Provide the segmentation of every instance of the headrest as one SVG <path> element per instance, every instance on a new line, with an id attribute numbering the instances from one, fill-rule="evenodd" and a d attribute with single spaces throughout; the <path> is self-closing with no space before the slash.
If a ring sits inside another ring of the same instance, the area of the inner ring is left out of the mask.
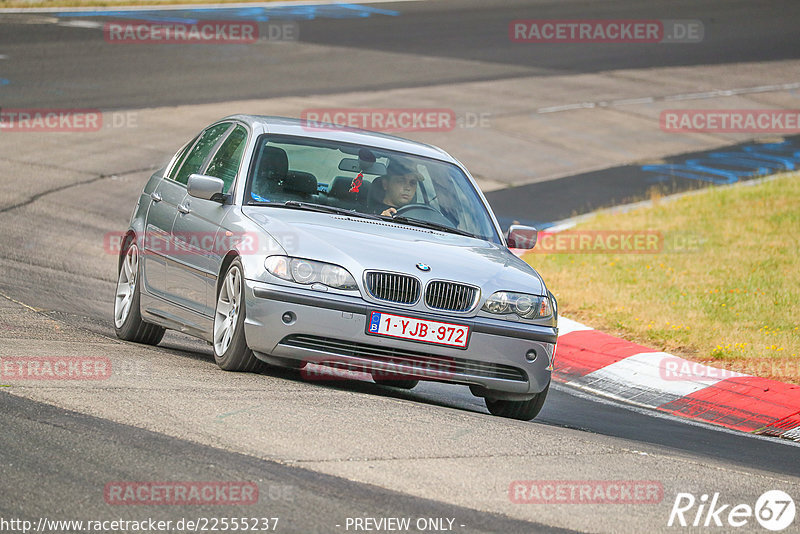
<path id="1" fill-rule="evenodd" d="M 283 148 L 267 146 L 263 150 L 259 167 L 259 178 L 268 180 L 272 182 L 279 182 L 286 178 L 288 170 L 288 156 Z"/>
<path id="2" fill-rule="evenodd" d="M 290 171 L 287 175 L 283 188 L 284 192 L 290 192 L 304 194 L 317 194 L 317 178 L 311 173 L 300 171 Z"/>
<path id="3" fill-rule="evenodd" d="M 343 176 L 338 176 L 334 178 L 328 192 L 328 196 L 341 199 L 347 199 L 350 194 L 349 192 L 353 179 Z"/>
<path id="4" fill-rule="evenodd" d="M 360 188 L 358 193 L 349 193 L 353 183 L 353 178 L 342 176 L 336 176 L 329 189 L 328 194 L 329 197 L 345 200 L 358 200 L 367 199 L 371 186 L 370 182 L 364 180 Z"/>
<path id="5" fill-rule="evenodd" d="M 371 186 L 369 191 L 368 200 L 368 205 L 375 205 L 382 204 L 384 200 L 385 196 L 385 191 L 382 185 L 382 182 L 387 179 L 386 175 L 377 177 L 371 182 Z"/>

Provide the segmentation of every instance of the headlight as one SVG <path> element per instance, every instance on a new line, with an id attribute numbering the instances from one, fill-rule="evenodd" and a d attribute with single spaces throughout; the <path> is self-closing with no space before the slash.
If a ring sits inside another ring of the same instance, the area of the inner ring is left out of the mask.
<path id="1" fill-rule="evenodd" d="M 265 268 L 273 275 L 282 279 L 305 285 L 320 283 L 332 288 L 344 290 L 356 290 L 357 286 L 353 276 L 345 269 L 336 265 L 298 258 L 293 258 L 285 256 L 270 256 L 265 261 Z"/>
<path id="2" fill-rule="evenodd" d="M 493 294 L 486 302 L 482 308 L 485 311 L 494 314 L 503 315 L 513 313 L 524 319 L 536 319 L 549 318 L 553 313 L 552 304 L 548 296 L 538 296 L 520 293 L 501 291 Z"/>

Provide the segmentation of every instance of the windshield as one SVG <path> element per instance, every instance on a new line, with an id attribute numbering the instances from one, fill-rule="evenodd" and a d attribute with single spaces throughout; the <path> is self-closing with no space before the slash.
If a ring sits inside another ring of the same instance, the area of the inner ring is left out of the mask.
<path id="1" fill-rule="evenodd" d="M 414 224 L 418 222 L 453 230 L 501 244 L 488 212 L 475 189 L 464 173 L 453 164 L 417 156 L 377 148 L 324 140 L 276 136 L 262 136 L 259 140 L 245 194 L 245 203 L 253 205 L 281 205 L 290 201 L 323 205 L 369 215 L 395 218 L 400 224 Z"/>

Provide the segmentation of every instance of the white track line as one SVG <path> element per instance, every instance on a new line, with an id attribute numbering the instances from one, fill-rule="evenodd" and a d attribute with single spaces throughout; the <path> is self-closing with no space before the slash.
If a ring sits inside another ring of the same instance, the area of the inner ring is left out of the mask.
<path id="1" fill-rule="evenodd" d="M 719 90 L 671 95 L 660 97 L 647 97 L 623 99 L 618 100 L 586 102 L 539 108 L 535 113 L 542 114 L 553 113 L 578 109 L 606 108 L 604 107 L 653 103 L 659 101 L 665 102 L 695 100 L 770 92 L 791 90 L 800 88 L 800 82 L 789 83 Z"/>
<path id="2" fill-rule="evenodd" d="M 103 23 L 94 21 L 82 20 L 67 20 L 62 22 L 58 22 L 59 26 L 69 27 L 86 28 L 92 29 L 99 28 L 103 28 Z"/>
<path id="3" fill-rule="evenodd" d="M 598 395 L 581 390 L 569 385 L 556 382 L 552 382 L 551 387 L 556 390 L 584 400 L 597 403 L 620 408 L 640 414 L 693 426 L 701 427 L 709 430 L 771 442 L 800 448 L 800 442 L 783 439 L 777 439 L 771 436 L 764 436 L 727 428 L 696 419 L 692 419 L 636 405 L 626 400 L 613 398 L 607 395 Z"/>
<path id="4" fill-rule="evenodd" d="M 686 363 L 690 365 L 692 370 L 706 368 L 706 373 L 689 374 L 683 375 L 668 368 L 668 364 L 673 364 L 677 368 L 680 361 L 685 361 L 671 354 L 662 352 L 645 352 L 625 358 L 572 381 L 567 384 L 589 390 L 610 390 L 618 397 L 636 401 L 655 408 L 675 399 L 685 397 L 722 381 L 723 377 L 746 376 L 738 373 L 720 371 L 701 364 Z"/>
<path id="5" fill-rule="evenodd" d="M 207 4 L 190 4 L 158 5 L 149 6 L 145 5 L 129 6 L 77 7 L 0 8 L 0 13 L 44 13 L 77 12 L 85 11 L 90 12 L 110 11 L 114 12 L 123 11 L 170 11 L 200 9 L 231 9 L 253 7 L 274 7 L 349 4 L 353 3 L 364 4 L 371 4 L 409 2 L 416 2 L 422 0 L 359 0 L 355 2 L 349 1 L 333 1 L 302 0 L 298 1 L 265 2 L 218 4 L 211 3 Z"/>
<path id="6" fill-rule="evenodd" d="M 584 331 L 593 330 L 592 328 L 562 316 L 558 316 L 558 335 L 559 337 L 575 331 Z"/>

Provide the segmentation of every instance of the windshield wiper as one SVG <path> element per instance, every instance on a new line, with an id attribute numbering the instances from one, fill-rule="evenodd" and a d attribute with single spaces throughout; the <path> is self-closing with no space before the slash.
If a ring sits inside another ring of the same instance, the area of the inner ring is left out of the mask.
<path id="1" fill-rule="evenodd" d="M 373 215 L 334 206 L 290 200 L 280 203 L 267 204 L 274 207 L 282 207 L 348 216 L 399 223 L 403 223 L 424 228 L 452 233 L 468 237 L 476 238 L 478 236 L 460 229 L 441 224 L 403 216 L 397 217 Z"/>
<path id="2" fill-rule="evenodd" d="M 434 230 L 438 230 L 468 237 L 477 238 L 474 234 L 463 230 L 442 224 L 403 216 L 395 217 L 382 216 L 383 220 L 409 224 L 409 225 L 418 226 Z"/>
<path id="3" fill-rule="evenodd" d="M 336 214 L 347 216 L 351 216 L 370 219 L 381 220 L 381 218 L 377 216 L 356 211 L 322 204 L 302 202 L 300 201 L 287 201 L 282 204 L 275 204 L 279 206 L 318 212 Z"/>

